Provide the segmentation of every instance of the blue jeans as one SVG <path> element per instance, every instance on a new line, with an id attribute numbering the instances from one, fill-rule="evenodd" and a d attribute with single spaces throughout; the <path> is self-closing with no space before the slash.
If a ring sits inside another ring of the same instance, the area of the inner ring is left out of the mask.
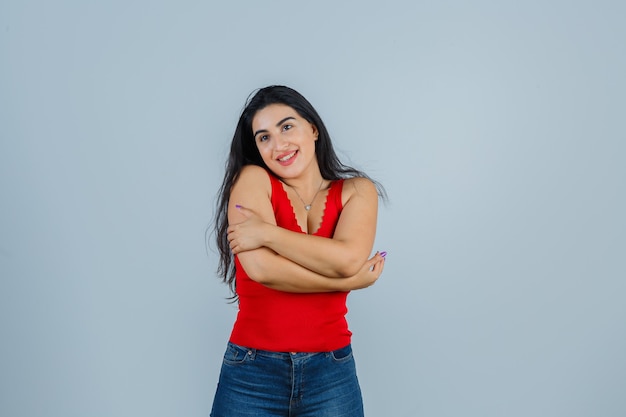
<path id="1" fill-rule="evenodd" d="M 356 374 L 355 364 L 350 345 L 332 352 L 310 353 L 292 353 L 274 352 L 251 349 L 228 343 L 222 366 L 217 389 L 211 413 L 211 417 L 347 417 L 363 417 L 363 407 L 361 393 Z"/>

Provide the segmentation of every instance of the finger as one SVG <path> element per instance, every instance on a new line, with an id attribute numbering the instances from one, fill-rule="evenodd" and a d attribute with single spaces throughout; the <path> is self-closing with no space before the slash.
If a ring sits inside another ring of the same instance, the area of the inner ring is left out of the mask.
<path id="1" fill-rule="evenodd" d="M 382 269 L 384 268 L 385 258 L 383 258 L 381 257 L 373 266 L 372 271 L 380 275 L 381 272 L 382 274 Z"/>
<path id="2" fill-rule="evenodd" d="M 233 241 L 230 246 L 231 251 L 233 254 L 237 254 L 237 253 L 241 252 L 241 250 L 238 244 Z"/>
<path id="3" fill-rule="evenodd" d="M 371 258 L 372 264 L 372 269 L 376 268 L 382 261 L 383 263 L 387 254 L 386 252 L 376 252 L 376 254 Z"/>
<path id="4" fill-rule="evenodd" d="M 376 261 L 377 261 L 377 256 L 378 258 L 379 254 L 377 251 L 373 256 L 366 261 L 364 265 L 365 265 L 371 268 Z"/>
<path id="5" fill-rule="evenodd" d="M 376 278 L 377 281 L 383 273 L 383 271 L 385 268 L 385 261 L 383 258 L 383 260 L 378 267 L 378 270 L 376 271 L 378 274 L 378 276 Z"/>
<path id="6" fill-rule="evenodd" d="M 238 204 L 236 204 L 235 207 L 236 209 L 247 217 L 249 217 L 253 215 L 254 213 L 253 211 Z"/>
<path id="7" fill-rule="evenodd" d="M 367 260 L 370 261 L 374 261 L 372 262 L 379 261 L 380 259 L 384 259 L 387 254 L 387 252 L 382 251 L 384 252 L 377 251 L 372 257 Z"/>
<path id="8" fill-rule="evenodd" d="M 379 252 L 375 252 L 377 253 L 369 259 L 366 263 L 370 269 L 372 268 L 378 263 L 384 260 L 385 259 L 383 255 Z"/>
<path id="9" fill-rule="evenodd" d="M 373 270 L 374 267 L 376 263 L 376 259 L 375 258 L 371 258 L 364 264 L 365 268 L 370 271 Z"/>
<path id="10" fill-rule="evenodd" d="M 379 262 L 376 266 L 376 272 L 378 272 L 378 276 L 379 276 L 383 273 L 383 269 L 385 269 L 385 258 L 383 258 L 383 260 Z"/>

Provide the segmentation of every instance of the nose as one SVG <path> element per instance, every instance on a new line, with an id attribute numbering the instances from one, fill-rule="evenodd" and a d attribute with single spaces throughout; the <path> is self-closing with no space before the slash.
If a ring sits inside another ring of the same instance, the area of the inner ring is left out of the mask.
<path id="1" fill-rule="evenodd" d="M 288 148 L 290 142 L 289 142 L 287 138 L 282 135 L 278 134 L 280 135 L 277 135 L 274 144 L 275 142 L 276 149 L 280 150 Z"/>

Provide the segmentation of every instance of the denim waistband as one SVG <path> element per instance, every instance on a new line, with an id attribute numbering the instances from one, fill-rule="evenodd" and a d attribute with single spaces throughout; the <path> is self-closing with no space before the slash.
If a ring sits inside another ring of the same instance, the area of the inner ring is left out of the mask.
<path id="1" fill-rule="evenodd" d="M 246 354 L 252 358 L 257 356 L 261 356 L 273 358 L 277 359 L 281 359 L 302 358 L 311 357 L 317 355 L 327 355 L 332 352 L 342 350 L 347 348 L 351 346 L 350 344 L 339 349 L 327 352 L 285 352 L 271 351 L 247 347 L 238 345 L 228 341 L 228 344 L 237 349 L 248 352 Z"/>

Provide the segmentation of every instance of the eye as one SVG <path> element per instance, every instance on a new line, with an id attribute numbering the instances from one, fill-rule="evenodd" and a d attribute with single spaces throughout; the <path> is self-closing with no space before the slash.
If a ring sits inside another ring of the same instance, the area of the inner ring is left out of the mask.
<path id="1" fill-rule="evenodd" d="M 290 124 L 285 124 L 283 127 L 283 131 L 291 130 L 290 129 L 294 126 Z"/>
<path id="2" fill-rule="evenodd" d="M 264 142 L 268 140 L 269 139 L 269 135 L 265 135 L 266 134 L 262 135 L 259 135 L 258 137 L 258 141 L 260 142 Z"/>

